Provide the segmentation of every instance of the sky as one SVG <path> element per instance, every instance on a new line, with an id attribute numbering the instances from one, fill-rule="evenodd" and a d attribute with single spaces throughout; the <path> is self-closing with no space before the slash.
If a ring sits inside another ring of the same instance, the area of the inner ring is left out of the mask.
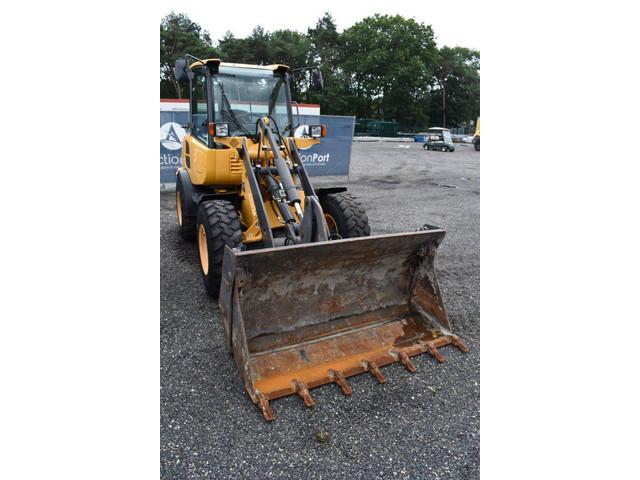
<path id="1" fill-rule="evenodd" d="M 325 0 L 321 1 L 305 0 L 278 1 L 274 0 L 250 1 L 245 0 L 237 2 L 227 0 L 205 1 L 161 1 L 160 19 L 173 10 L 177 13 L 184 13 L 209 32 L 215 44 L 228 30 L 238 37 L 244 37 L 250 34 L 256 25 L 261 25 L 268 31 L 288 29 L 306 33 L 307 28 L 314 26 L 319 18 L 327 11 L 331 13 L 340 32 L 365 17 L 375 13 L 386 14 L 398 14 L 432 26 L 438 46 L 459 46 L 480 49 L 480 14 L 479 2 L 460 0 L 454 2 L 369 0 L 361 2 L 344 0 Z"/>

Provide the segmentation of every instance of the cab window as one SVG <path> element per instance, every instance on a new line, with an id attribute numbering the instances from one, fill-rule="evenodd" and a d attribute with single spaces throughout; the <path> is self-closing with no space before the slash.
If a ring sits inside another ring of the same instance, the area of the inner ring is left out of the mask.
<path id="1" fill-rule="evenodd" d="M 206 81 L 203 69 L 198 69 L 194 71 L 194 77 L 192 83 L 191 105 L 192 119 L 194 126 L 194 135 L 199 139 L 206 144 L 208 144 L 208 117 L 207 106 L 206 85 Z"/>

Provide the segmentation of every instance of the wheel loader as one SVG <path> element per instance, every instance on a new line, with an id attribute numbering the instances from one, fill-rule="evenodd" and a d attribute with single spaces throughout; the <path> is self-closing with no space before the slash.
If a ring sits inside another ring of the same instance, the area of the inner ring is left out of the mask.
<path id="1" fill-rule="evenodd" d="M 434 269 L 434 257 L 446 232 L 432 225 L 411 233 L 371 236 L 366 212 L 345 187 L 314 188 L 299 153 L 328 135 L 325 125 L 309 125 L 300 130 L 294 115 L 290 87 L 293 71 L 286 65 L 251 65 L 223 63 L 218 59 L 201 60 L 189 55 L 176 61 L 176 79 L 189 84 L 190 98 L 189 120 L 176 181 L 176 206 L 180 235 L 186 240 L 196 240 L 204 288 L 219 303 L 226 344 L 240 370 L 247 393 L 268 421 L 275 419 L 270 401 L 288 395 L 299 395 L 308 408 L 315 405 L 310 389 L 334 382 L 346 396 L 353 392 L 346 378 L 368 371 L 380 384 L 387 381 L 380 367 L 398 361 L 412 372 L 417 370 L 410 357 L 427 352 L 441 362 L 445 359 L 438 349 L 449 344 L 467 352 L 463 341 L 452 332 Z M 322 88 L 320 70 L 310 70 L 314 86 Z"/>
<path id="2" fill-rule="evenodd" d="M 472 142 L 476 151 L 480 151 L 480 117 L 477 118 L 477 119 L 475 131 Z"/>

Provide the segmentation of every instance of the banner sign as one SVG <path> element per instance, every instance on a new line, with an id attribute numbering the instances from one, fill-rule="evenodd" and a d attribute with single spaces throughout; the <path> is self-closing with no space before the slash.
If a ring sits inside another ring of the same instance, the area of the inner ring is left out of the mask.
<path id="1" fill-rule="evenodd" d="M 355 123 L 355 117 L 351 117 L 316 115 L 298 115 L 300 127 L 296 130 L 296 134 L 300 135 L 306 125 L 322 124 L 327 126 L 327 136 L 321 139 L 321 143 L 300 151 L 301 159 L 310 176 L 343 175 L 348 175 L 349 171 L 352 141 Z M 175 173 L 180 164 L 182 140 L 187 133 L 182 126 L 188 124 L 188 104 L 166 108 L 161 103 L 160 122 L 160 183 L 175 183 Z"/>
<path id="2" fill-rule="evenodd" d="M 301 126 L 307 125 L 322 124 L 327 126 L 327 137 L 320 139 L 321 143 L 300 152 L 301 159 L 307 171 L 310 176 L 343 175 L 348 175 L 349 171 L 352 141 L 356 117 L 317 115 L 319 116 L 299 115 L 299 122 Z M 297 134 L 304 127 L 300 127 L 296 130 Z"/>
<path id="3" fill-rule="evenodd" d="M 182 126 L 188 123 L 188 111 L 160 111 L 160 183 L 175 183 L 175 173 L 180 165 L 182 141 L 187 132 Z"/>

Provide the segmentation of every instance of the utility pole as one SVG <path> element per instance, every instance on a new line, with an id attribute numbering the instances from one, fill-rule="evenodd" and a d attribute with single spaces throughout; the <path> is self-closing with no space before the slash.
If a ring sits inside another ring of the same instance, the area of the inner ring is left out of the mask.
<path id="1" fill-rule="evenodd" d="M 446 128 L 446 93 L 444 81 L 444 77 L 441 81 L 442 93 L 442 98 L 443 118 L 443 122 L 442 127 Z"/>

